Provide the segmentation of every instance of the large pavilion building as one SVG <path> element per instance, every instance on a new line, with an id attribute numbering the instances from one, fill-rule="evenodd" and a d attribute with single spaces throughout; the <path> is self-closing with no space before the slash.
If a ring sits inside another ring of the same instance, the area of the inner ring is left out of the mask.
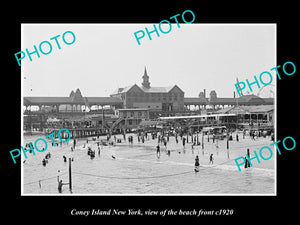
<path id="1" fill-rule="evenodd" d="M 152 87 L 149 81 L 149 77 L 147 73 L 146 66 L 145 68 L 141 87 L 136 84 L 122 88 L 118 88 L 115 92 L 110 95 L 112 97 L 118 98 L 122 100 L 124 108 L 147 108 L 151 110 L 158 111 L 166 112 L 179 111 L 184 111 L 184 93 L 177 85 L 173 85 L 168 87 Z"/>
<path id="2" fill-rule="evenodd" d="M 274 106 L 274 98 L 264 98 L 254 95 L 246 95 L 236 98 L 234 94 L 232 98 L 218 97 L 215 90 L 211 90 L 209 96 L 206 96 L 206 90 L 200 92 L 199 97 L 185 97 L 184 91 L 176 84 L 166 87 L 161 87 L 151 86 L 146 67 L 145 68 L 141 85 L 134 84 L 123 88 L 119 88 L 108 97 L 89 97 L 83 96 L 79 88 L 72 92 L 66 97 L 23 97 L 24 129 L 30 129 L 34 127 L 41 130 L 45 125 L 48 118 L 56 118 L 62 120 L 75 120 L 90 119 L 95 122 L 95 126 L 108 127 L 118 121 L 125 126 L 135 126 L 143 120 L 148 119 L 155 119 L 161 116 L 190 115 L 213 113 L 221 109 L 225 109 L 236 106 L 254 106 L 267 105 Z M 268 120 L 272 118 L 268 111 L 263 113 L 264 118 L 268 115 Z M 255 114 L 256 112 L 250 110 L 249 113 Z M 248 119 L 248 115 L 245 115 L 244 119 Z M 125 122 L 119 118 L 124 118 Z"/>

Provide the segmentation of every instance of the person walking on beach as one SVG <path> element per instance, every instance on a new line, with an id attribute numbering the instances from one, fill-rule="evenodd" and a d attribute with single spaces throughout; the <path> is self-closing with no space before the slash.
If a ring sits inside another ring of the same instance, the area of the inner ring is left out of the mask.
<path id="1" fill-rule="evenodd" d="M 68 183 L 63 183 L 62 180 L 59 179 L 59 176 L 57 176 L 58 186 L 58 192 L 61 193 L 62 193 L 62 186 L 65 185 L 70 184 Z"/>
<path id="2" fill-rule="evenodd" d="M 198 154 L 195 159 L 195 170 L 194 168 L 195 172 L 199 172 L 199 165 L 200 167 L 199 159 Z"/>
<path id="3" fill-rule="evenodd" d="M 213 154 L 210 154 L 209 161 L 210 159 L 209 163 L 210 165 L 210 163 L 213 164 Z"/>
<path id="4" fill-rule="evenodd" d="M 157 158 L 160 158 L 160 146 L 158 145 L 156 146 L 157 152 Z"/>
<path id="5" fill-rule="evenodd" d="M 47 162 L 45 158 L 43 158 L 42 163 L 43 166 L 46 166 Z"/>
<path id="6" fill-rule="evenodd" d="M 101 149 L 99 145 L 98 148 L 98 155 L 100 158 Z"/>
<path id="7" fill-rule="evenodd" d="M 167 141 L 165 137 L 163 140 L 165 148 L 166 152 L 167 150 Z"/>
<path id="8" fill-rule="evenodd" d="M 253 130 L 252 135 L 252 139 L 255 140 L 255 132 Z"/>
<path id="9" fill-rule="evenodd" d="M 245 158 L 245 164 L 244 168 L 246 168 L 250 167 L 250 166 L 249 162 L 246 156 Z"/>
<path id="10" fill-rule="evenodd" d="M 185 150 L 185 144 L 186 138 L 184 137 L 182 139 L 183 147 Z"/>
<path id="11" fill-rule="evenodd" d="M 246 168 L 250 167 L 250 164 L 247 158 L 248 157 L 244 157 L 246 158 L 245 167 Z M 248 147 L 247 152 L 247 154 L 250 159 L 250 151 Z"/>

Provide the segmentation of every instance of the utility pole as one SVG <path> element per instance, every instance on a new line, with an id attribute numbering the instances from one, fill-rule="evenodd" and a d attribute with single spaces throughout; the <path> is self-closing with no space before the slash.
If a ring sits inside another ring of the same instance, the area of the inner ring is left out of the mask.
<path id="1" fill-rule="evenodd" d="M 202 130 L 202 155 L 204 155 L 204 132 Z"/>
<path id="2" fill-rule="evenodd" d="M 204 132 L 202 130 L 202 149 L 204 149 Z"/>
<path id="3" fill-rule="evenodd" d="M 227 135 L 227 149 L 229 149 L 229 135 Z"/>
<path id="4" fill-rule="evenodd" d="M 72 183 L 71 168 L 71 158 L 69 158 L 69 187 L 71 194 L 72 192 Z"/>
<path id="5" fill-rule="evenodd" d="M 227 157 L 229 160 L 229 133 L 227 133 Z"/>

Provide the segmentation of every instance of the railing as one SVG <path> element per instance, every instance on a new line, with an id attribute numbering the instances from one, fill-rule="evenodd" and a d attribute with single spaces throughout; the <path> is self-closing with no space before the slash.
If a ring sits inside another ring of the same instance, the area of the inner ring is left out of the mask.
<path id="1" fill-rule="evenodd" d="M 102 113 L 105 114 L 114 114 L 114 111 L 112 110 L 103 110 L 103 113 L 102 110 L 92 110 L 88 112 L 80 111 L 59 111 L 57 112 L 56 110 L 52 111 L 45 111 L 41 110 L 35 111 L 26 110 L 22 112 L 24 113 L 22 114 L 27 115 L 38 115 L 42 114 L 47 115 L 56 115 L 75 114 L 80 114 L 84 115 L 97 114 L 102 115 Z"/>
<path id="2" fill-rule="evenodd" d="M 110 128 L 110 132 L 111 131 L 124 119 L 121 117 L 119 118 L 114 122 Z"/>

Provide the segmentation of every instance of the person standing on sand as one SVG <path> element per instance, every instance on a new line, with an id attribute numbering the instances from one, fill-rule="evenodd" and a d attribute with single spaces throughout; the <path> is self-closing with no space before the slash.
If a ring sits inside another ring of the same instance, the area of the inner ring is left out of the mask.
<path id="1" fill-rule="evenodd" d="M 163 141 L 164 142 L 165 150 L 166 152 L 167 150 L 167 141 L 165 137 Z"/>
<path id="2" fill-rule="evenodd" d="M 194 168 L 195 172 L 199 172 L 199 165 L 200 167 L 199 159 L 198 154 L 195 159 L 195 170 Z"/>
<path id="3" fill-rule="evenodd" d="M 184 136 L 182 139 L 183 148 L 185 149 L 185 144 L 186 138 Z"/>
<path id="4" fill-rule="evenodd" d="M 65 185 L 70 184 L 68 183 L 63 183 L 62 180 L 59 179 L 59 176 L 57 176 L 58 186 L 58 192 L 61 193 L 62 193 L 62 186 Z"/>
<path id="5" fill-rule="evenodd" d="M 158 145 L 156 146 L 157 152 L 157 158 L 160 158 L 160 146 Z"/>
<path id="6" fill-rule="evenodd" d="M 210 154 L 209 161 L 210 159 L 209 163 L 210 165 L 210 163 L 213 164 L 213 154 Z"/>

